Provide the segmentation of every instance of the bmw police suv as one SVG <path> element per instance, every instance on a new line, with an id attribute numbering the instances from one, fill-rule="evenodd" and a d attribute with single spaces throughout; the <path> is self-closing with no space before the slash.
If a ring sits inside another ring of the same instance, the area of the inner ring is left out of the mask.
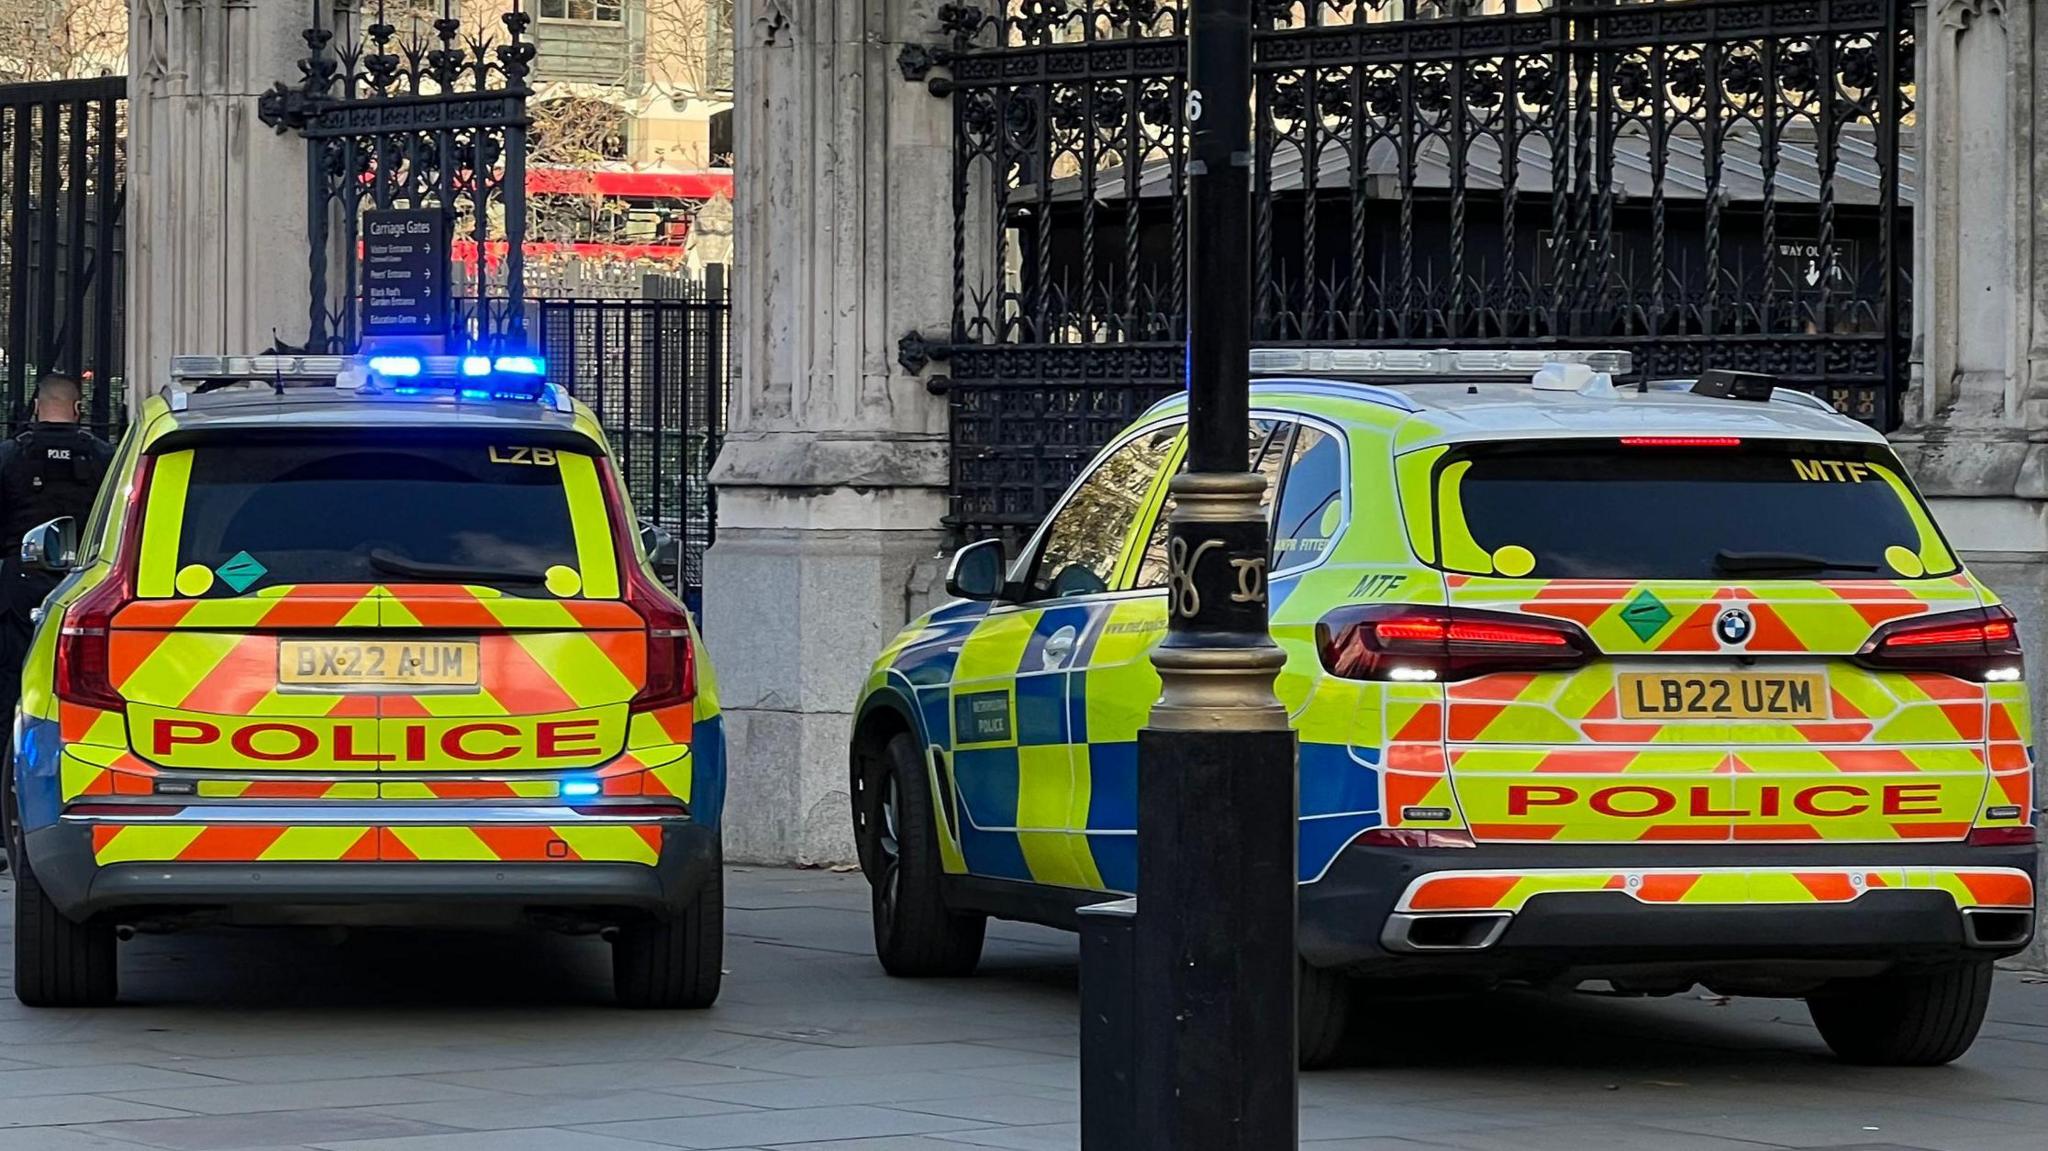
<path id="1" fill-rule="evenodd" d="M 1259 352 L 1246 459 L 1268 482 L 1271 629 L 1287 660 L 1276 687 L 1299 736 L 1301 1052 L 1310 1065 L 1332 1058 L 1360 993 L 1423 983 L 1608 983 L 1621 993 L 1672 994 L 1701 983 L 1724 994 L 1802 997 L 1827 1043 L 1848 1060 L 1928 1065 L 1967 1049 L 1984 1015 L 1994 959 L 2020 951 L 2034 933 L 2035 840 L 2028 699 L 2013 615 L 1957 559 L 1884 438 L 1805 394 L 1737 373 L 1622 384 L 1626 355 L 1292 349 Z M 1161 690 L 1148 653 L 1165 631 L 1167 482 L 1182 464 L 1186 402 L 1179 396 L 1156 405 L 1098 454 L 1011 563 L 993 540 L 960 551 L 948 587 L 958 599 L 913 622 L 885 648 L 867 680 L 850 747 L 853 814 L 882 963 L 898 975 L 961 974 L 974 968 L 989 915 L 1072 926 L 1076 907 L 1143 888 L 1136 864 L 1137 736 Z"/>
<path id="2" fill-rule="evenodd" d="M 1 796 L 15 887 L 15 993 L 30 1006 L 95 1006 L 116 998 L 116 934 L 195 923 L 539 925 L 611 938 L 618 999 L 646 1007 L 706 1007 L 719 993 L 722 923 L 719 823 L 725 769 L 715 688 L 687 612 L 652 573 L 619 472 L 592 413 L 551 384 L 535 357 L 179 357 L 173 385 L 141 406 L 87 523 L 53 520 L 26 537 L 23 560 L 67 575 L 45 606 L 27 662 Z"/>

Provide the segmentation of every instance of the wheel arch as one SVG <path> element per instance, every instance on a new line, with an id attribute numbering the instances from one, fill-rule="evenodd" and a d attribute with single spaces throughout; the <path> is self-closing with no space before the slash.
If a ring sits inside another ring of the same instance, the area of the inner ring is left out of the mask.
<path id="1" fill-rule="evenodd" d="M 872 875 L 874 849 L 870 825 L 871 815 L 869 803 L 873 785 L 883 765 L 888 743 L 900 734 L 909 734 L 918 745 L 923 759 L 925 742 L 915 708 L 895 688 L 885 687 L 867 696 L 856 715 L 849 747 L 849 794 L 858 860 L 864 872 Z"/>

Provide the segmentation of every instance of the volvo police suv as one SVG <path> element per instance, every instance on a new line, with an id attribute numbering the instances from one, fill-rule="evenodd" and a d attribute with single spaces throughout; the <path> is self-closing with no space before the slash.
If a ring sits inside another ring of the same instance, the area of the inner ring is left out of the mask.
<path id="1" fill-rule="evenodd" d="M 100 1005 L 116 998 L 116 935 L 195 923 L 491 926 L 527 922 L 611 938 L 618 999 L 646 1007 L 706 1007 L 719 993 L 723 919 L 718 832 L 725 769 L 715 691 L 688 614 L 651 572 L 619 472 L 591 412 L 550 384 L 534 357 L 264 357 L 180 357 L 174 385 L 142 406 L 88 522 L 52 521 L 24 541 L 24 560 L 69 574 L 45 606 L 26 667 L 4 780 L 7 848 L 15 880 L 15 993 L 28 1005 Z"/>
<path id="2" fill-rule="evenodd" d="M 1271 630 L 1288 658 L 1276 688 L 1298 732 L 1302 1058 L 1311 1065 L 1333 1058 L 1360 989 L 1518 982 L 1670 995 L 1701 983 L 1721 994 L 1803 997 L 1823 1038 L 1847 1060 L 1909 1064 L 1947 1062 L 1970 1046 L 1985 1011 L 1994 960 L 2020 950 L 2033 934 L 2035 856 L 2027 693 L 2012 612 L 1962 566 L 1885 440 L 1806 394 L 1748 375 L 1631 383 L 1622 353 L 1261 350 L 1246 457 L 1269 482 Z M 1094 459 L 1012 563 L 991 540 L 958 553 L 947 603 L 902 631 L 872 667 L 851 741 L 853 812 L 882 964 L 897 975 L 961 974 L 975 967 L 988 915 L 1072 926 L 1076 907 L 1142 888 L 1136 871 L 1137 735 L 1161 689 L 1148 655 L 1165 630 L 1167 480 L 1182 466 L 1186 402 L 1177 397 L 1152 408 Z"/>

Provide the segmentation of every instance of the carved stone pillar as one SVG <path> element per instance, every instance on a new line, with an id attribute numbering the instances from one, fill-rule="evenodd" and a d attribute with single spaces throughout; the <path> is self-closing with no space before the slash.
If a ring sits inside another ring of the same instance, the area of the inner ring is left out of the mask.
<path id="1" fill-rule="evenodd" d="M 846 753 L 852 708 L 872 657 L 909 616 L 911 573 L 938 549 L 947 475 L 945 404 L 897 363 L 897 340 L 910 330 L 946 331 L 950 312 L 950 108 L 900 73 L 895 60 L 904 43 L 936 40 L 935 0 L 737 0 L 735 281 L 731 429 L 713 475 L 720 496 L 717 541 L 706 558 L 703 625 L 720 682 L 732 764 L 725 838 L 730 858 L 823 863 L 852 858 Z"/>
<path id="2" fill-rule="evenodd" d="M 2048 159 L 2037 146 L 2048 134 L 2048 8 L 2007 0 L 1937 0 L 1921 12 L 1917 237 L 1915 265 L 1915 378 L 1895 442 L 1930 499 L 1942 527 L 1967 562 L 2019 614 L 2037 727 L 2048 718 L 2048 457 L 2048 205 L 2036 192 L 2048 189 Z M 2039 969 L 2048 957 L 2039 934 L 2026 962 Z M 2036 770 L 2036 809 L 2041 807 L 2043 772 Z"/>
<path id="3" fill-rule="evenodd" d="M 257 120 L 256 97 L 276 80 L 297 81 L 305 44 L 299 36 L 313 15 L 309 0 L 137 0 L 130 5 L 125 360 L 131 403 L 161 385 L 171 354 L 263 351 L 278 339 L 302 340 L 307 312 L 305 146 L 297 136 L 277 136 Z"/>

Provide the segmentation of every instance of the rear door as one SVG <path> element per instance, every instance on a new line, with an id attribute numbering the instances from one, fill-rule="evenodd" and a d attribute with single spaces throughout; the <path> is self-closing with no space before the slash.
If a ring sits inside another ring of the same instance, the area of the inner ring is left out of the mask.
<path id="1" fill-rule="evenodd" d="M 1432 561 L 1447 572 L 1449 606 L 1560 621 L 1589 636 L 1595 656 L 1573 671 L 1520 671 L 1449 678 L 1445 726 L 1454 793 L 1478 841 L 1777 841 L 1959 839 L 1991 808 L 2007 804 L 1989 789 L 1986 675 L 2005 675 L 1979 660 L 1964 670 L 1873 666 L 1861 655 L 1889 627 L 1950 611 L 1973 627 L 1983 600 L 1934 527 L 1889 449 L 1873 444 L 1643 436 L 1620 440 L 1483 444 L 1431 449 Z M 1409 460 L 1404 485 L 1424 470 Z"/>
<path id="2" fill-rule="evenodd" d="M 110 641 L 116 684 L 129 701 L 134 752 L 160 767 L 276 771 L 432 773 L 585 768 L 614 759 L 624 747 L 627 706 L 644 675 L 644 642 L 636 614 L 619 601 L 619 573 L 595 457 L 562 442 L 479 435 L 382 431 L 203 440 L 158 456 L 152 470 L 135 602 L 118 614 Z"/>

